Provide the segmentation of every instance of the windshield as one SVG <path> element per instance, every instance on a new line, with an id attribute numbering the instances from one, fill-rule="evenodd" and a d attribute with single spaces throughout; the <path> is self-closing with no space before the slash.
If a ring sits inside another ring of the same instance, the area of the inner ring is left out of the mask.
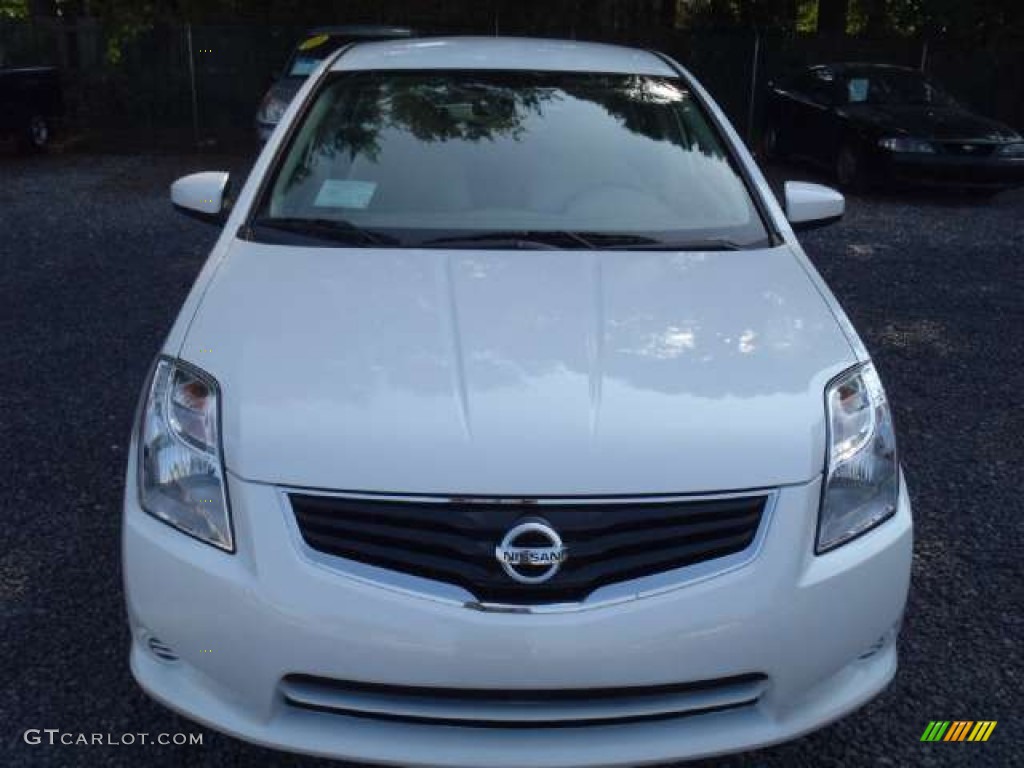
<path id="1" fill-rule="evenodd" d="M 924 76 L 914 72 L 898 70 L 890 71 L 864 72 L 853 73 L 847 77 L 847 94 L 849 103 L 885 104 L 890 105 L 917 105 L 954 106 L 956 101 Z"/>
<path id="2" fill-rule="evenodd" d="M 338 232 L 359 231 L 362 244 L 381 244 L 413 246 L 459 237 L 498 245 L 503 234 L 519 242 L 561 247 L 623 246 L 712 241 L 732 247 L 764 245 L 768 236 L 749 194 L 707 118 L 681 80 L 657 77 L 568 73 L 426 71 L 341 73 L 320 91 L 271 177 L 256 211 L 255 224 L 287 223 L 289 229 L 315 237 L 328 235 L 333 221 Z"/>

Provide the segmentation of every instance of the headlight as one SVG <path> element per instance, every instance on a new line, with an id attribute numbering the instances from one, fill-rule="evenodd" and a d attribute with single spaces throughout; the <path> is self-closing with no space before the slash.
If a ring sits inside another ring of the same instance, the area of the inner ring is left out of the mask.
<path id="1" fill-rule="evenodd" d="M 146 512 L 192 536 L 227 551 L 233 551 L 233 540 L 219 439 L 219 397 L 217 384 L 210 376 L 186 364 L 161 358 L 155 370 L 141 418 L 139 454 L 139 493 L 141 505 Z"/>
<path id="2" fill-rule="evenodd" d="M 829 431 L 829 454 L 820 513 L 816 552 L 821 553 L 836 547 L 876 526 L 895 513 L 899 490 L 899 475 L 893 424 L 884 389 L 871 363 L 853 368 L 832 382 L 826 393 Z"/>
<path id="3" fill-rule="evenodd" d="M 288 106 L 289 102 L 280 98 L 272 93 L 268 93 L 262 102 L 258 112 L 257 119 L 261 122 L 269 124 L 277 124 L 281 119 Z"/>
<path id="4" fill-rule="evenodd" d="M 878 146 L 889 151 L 895 152 L 918 153 L 934 153 L 935 149 L 933 145 L 927 141 L 919 139 L 902 137 L 886 137 L 879 140 Z"/>
<path id="5" fill-rule="evenodd" d="M 997 155 L 1004 157 L 1015 157 L 1024 158 L 1024 142 L 1014 142 L 1000 146 L 997 151 Z"/>

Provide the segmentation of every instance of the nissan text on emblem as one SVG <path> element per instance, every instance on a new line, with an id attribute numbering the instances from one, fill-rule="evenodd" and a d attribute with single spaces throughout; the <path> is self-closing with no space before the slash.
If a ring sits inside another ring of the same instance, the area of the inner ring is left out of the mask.
<path id="1" fill-rule="evenodd" d="M 545 521 L 537 519 L 520 522 L 509 530 L 495 550 L 496 558 L 510 577 L 518 582 L 526 584 L 539 584 L 547 581 L 555 575 L 568 557 L 568 552 L 557 532 Z"/>

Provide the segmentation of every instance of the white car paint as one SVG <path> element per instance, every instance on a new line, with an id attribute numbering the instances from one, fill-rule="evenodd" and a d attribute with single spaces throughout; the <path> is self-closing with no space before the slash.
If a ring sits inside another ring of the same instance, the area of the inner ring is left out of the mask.
<path id="1" fill-rule="evenodd" d="M 589 72 L 616 72 L 647 75 L 674 76 L 673 69 L 667 62 L 649 52 L 620 46 L 586 42 L 506 37 L 502 38 L 468 36 L 452 39 L 432 39 L 416 38 L 394 42 L 388 41 L 360 45 L 333 63 L 333 71 L 382 70 L 412 70 L 440 68 L 453 69 L 484 69 Z"/>
<path id="2" fill-rule="evenodd" d="M 765 250 L 708 253 L 537 251 L 350 250 L 282 247 L 240 241 L 236 234 L 293 119 L 329 69 L 471 66 L 665 73 L 671 65 L 649 53 L 590 44 L 462 39 L 367 44 L 323 65 L 305 84 L 261 154 L 163 347 L 163 354 L 190 362 L 216 377 L 221 387 L 224 453 L 237 551 L 227 554 L 183 535 L 141 510 L 135 490 L 139 444 L 132 438 L 124 516 L 124 569 L 135 678 L 150 695 L 192 718 L 255 743 L 325 756 L 398 766 L 629 766 L 719 754 L 788 740 L 847 714 L 883 690 L 896 670 L 895 638 L 908 590 L 913 525 L 905 485 L 894 518 L 822 557 L 814 553 L 826 443 L 823 389 L 839 373 L 869 357 L 845 315 L 806 257 L 764 179 L 726 119 L 695 82 L 753 181 L 784 244 Z M 773 492 L 773 509 L 752 559 L 738 567 L 652 591 L 641 581 L 617 597 L 529 613 L 481 612 L 455 590 L 441 594 L 415 579 L 391 582 L 380 571 L 314 552 L 301 539 L 285 493 L 295 488 L 384 493 L 499 496 L 699 494 L 758 488 Z M 686 718 L 580 728 L 441 728 L 294 709 L 283 704 L 283 677 L 295 673 L 404 686 L 487 689 L 631 687 L 723 677 L 757 671 L 771 681 L 756 706 Z M 178 657 L 167 663 L 150 650 L 155 637 Z"/>
<path id="3" fill-rule="evenodd" d="M 224 200 L 224 196 L 229 180 L 229 175 L 224 172 L 214 172 L 208 171 L 192 174 L 177 180 L 171 185 L 171 200 L 173 205 L 189 210 L 210 215 L 216 215 L 221 211 Z"/>
<path id="4" fill-rule="evenodd" d="M 246 479 L 311 487 L 387 491 L 507 495 L 528 492 L 543 495 L 705 492 L 807 482 L 821 472 L 825 432 L 822 393 L 828 381 L 857 360 L 819 293 L 787 248 L 716 253 L 561 252 L 555 260 L 545 251 L 468 251 L 293 248 L 283 260 L 278 246 L 237 241 L 203 299 L 180 354 L 218 378 L 224 397 L 224 441 L 227 469 Z"/>
<path id="5" fill-rule="evenodd" d="M 784 192 L 787 217 L 791 224 L 800 224 L 810 222 L 836 220 L 845 213 L 845 199 L 841 193 L 821 185 L 807 182 L 787 181 L 784 185 Z"/>

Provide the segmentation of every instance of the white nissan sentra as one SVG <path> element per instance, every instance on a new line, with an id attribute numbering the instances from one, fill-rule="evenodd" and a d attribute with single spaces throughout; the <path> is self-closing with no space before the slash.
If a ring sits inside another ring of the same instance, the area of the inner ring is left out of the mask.
<path id="1" fill-rule="evenodd" d="M 819 185 L 788 183 L 781 208 L 727 119 L 689 73 L 657 53 L 602 45 L 530 40 L 461 38 L 357 44 L 328 58 L 295 99 L 236 196 L 225 173 L 197 173 L 172 185 L 176 206 L 225 225 L 145 384 L 127 472 L 123 551 L 133 675 L 148 693 L 171 708 L 229 734 L 272 747 L 372 763 L 473 768 L 629 766 L 749 749 L 798 736 L 851 712 L 884 689 L 897 669 L 896 641 L 909 583 L 913 526 L 886 395 L 864 346 L 794 238 L 794 229 L 826 223 L 842 215 L 843 197 Z"/>

